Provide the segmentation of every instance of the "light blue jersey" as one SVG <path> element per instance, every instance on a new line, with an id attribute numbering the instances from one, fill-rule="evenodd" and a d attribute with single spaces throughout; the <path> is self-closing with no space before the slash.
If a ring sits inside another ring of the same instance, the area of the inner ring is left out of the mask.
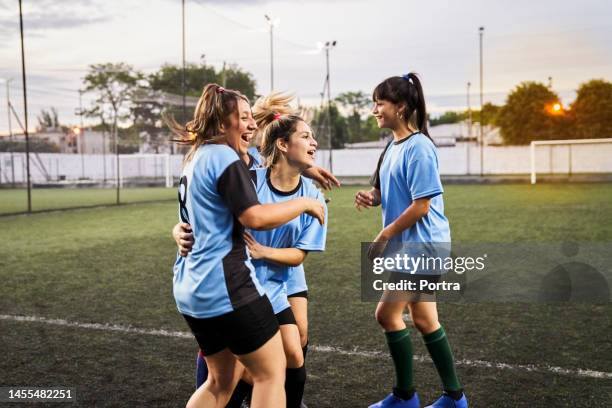
<path id="1" fill-rule="evenodd" d="M 302 214 L 280 227 L 266 231 L 249 231 L 261 245 L 277 248 L 297 248 L 306 251 L 324 251 L 325 247 L 327 227 L 327 208 L 326 211 L 326 220 L 323 226 L 319 224 L 318 220 L 306 214 Z M 256 270 L 257 277 L 262 284 L 272 304 L 275 313 L 279 313 L 290 306 L 287 299 L 287 284 L 295 279 L 295 284 L 305 288 L 291 293 L 296 293 L 307 289 L 305 282 L 304 270 L 302 265 L 296 267 L 284 266 L 260 260 L 252 260 Z M 268 204 L 281 202 L 300 197 L 309 197 L 317 199 L 326 204 L 323 196 L 310 179 L 301 177 L 298 185 L 293 191 L 283 192 L 276 189 L 269 181 L 269 169 L 258 169 L 251 172 L 256 180 L 257 195 L 260 202 Z"/>
<path id="2" fill-rule="evenodd" d="M 411 204 L 414 200 L 427 197 L 431 199 L 429 212 L 414 225 L 392 238 L 391 242 L 416 243 L 451 243 L 450 229 L 448 221 L 444 214 L 443 191 L 439 171 L 437 151 L 432 141 L 422 133 L 416 133 L 398 142 L 392 141 L 383 152 L 379 161 L 378 167 L 372 181 L 373 186 L 380 190 L 383 222 L 383 228 L 394 222 Z"/>
<path id="3" fill-rule="evenodd" d="M 246 166 L 233 149 L 225 145 L 203 145 L 197 149 L 193 157 L 183 170 L 179 188 L 179 215 L 182 222 L 191 224 L 195 242 L 191 252 L 185 257 L 178 255 L 174 267 L 173 291 L 178 309 L 181 313 L 197 318 L 208 318 L 228 313 L 259 298 L 265 292 L 256 277 L 242 235 L 245 228 L 236 220 L 244 210 L 259 203 L 254 186 Z"/>
<path id="4" fill-rule="evenodd" d="M 247 164 L 247 166 L 250 170 L 259 168 L 263 168 L 265 163 L 263 158 L 257 148 L 257 147 L 252 146 L 254 147 L 249 147 L 247 151 L 250 159 L 250 163 Z"/>

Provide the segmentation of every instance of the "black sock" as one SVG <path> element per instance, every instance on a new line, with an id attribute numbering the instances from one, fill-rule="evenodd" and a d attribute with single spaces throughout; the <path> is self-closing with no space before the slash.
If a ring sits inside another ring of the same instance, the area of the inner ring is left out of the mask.
<path id="1" fill-rule="evenodd" d="M 450 397 L 455 400 L 460 400 L 463 395 L 463 389 L 455 390 L 446 390 L 445 388 L 444 393 L 446 394 Z"/>
<path id="2" fill-rule="evenodd" d="M 287 408 L 300 408 L 303 396 L 306 379 L 306 370 L 304 365 L 299 368 L 290 368 L 286 369 L 286 377 L 285 388 L 287 400 Z"/>
<path id="3" fill-rule="evenodd" d="M 251 394 L 253 387 L 252 385 L 242 380 L 240 380 L 236 386 L 232 395 L 229 401 L 226 406 L 226 408 L 239 408 L 244 400 Z"/>

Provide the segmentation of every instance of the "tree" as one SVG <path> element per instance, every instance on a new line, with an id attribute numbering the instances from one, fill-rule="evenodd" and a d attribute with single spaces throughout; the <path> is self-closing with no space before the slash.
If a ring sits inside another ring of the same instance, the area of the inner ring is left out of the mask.
<path id="1" fill-rule="evenodd" d="M 608 138 L 612 137 L 612 83 L 601 79 L 595 79 L 580 85 L 576 98 L 571 107 L 569 115 L 572 121 L 572 137 L 577 138 Z"/>
<path id="2" fill-rule="evenodd" d="M 176 65 L 164 64 L 160 69 L 149 76 L 148 79 L 150 86 L 153 90 L 178 95 L 183 95 L 182 84 L 183 73 L 182 66 Z M 215 67 L 188 63 L 185 69 L 185 94 L 188 96 L 200 97 L 205 84 L 217 82 L 218 78 L 214 68 Z"/>
<path id="3" fill-rule="evenodd" d="M 344 144 L 348 137 L 348 131 L 346 119 L 341 115 L 336 104 L 332 103 L 328 112 L 328 107 L 323 107 L 323 109 L 317 109 L 314 113 L 314 117 L 311 124 L 318 141 L 319 149 L 325 149 L 329 148 L 329 124 L 330 122 L 328 116 L 331 116 L 332 148 L 337 149 L 344 148 Z"/>
<path id="4" fill-rule="evenodd" d="M 90 65 L 87 75 L 84 77 L 84 92 L 91 92 L 97 95 L 93 107 L 98 109 L 98 115 L 102 117 L 110 117 L 116 146 L 118 146 L 118 123 L 123 120 L 128 119 L 130 115 L 130 109 L 134 92 L 139 86 L 143 86 L 143 75 L 125 63 L 106 63 Z"/>
<path id="5" fill-rule="evenodd" d="M 52 106 L 49 111 L 42 109 L 40 116 L 37 117 L 38 123 L 38 130 L 43 131 L 47 129 L 60 129 L 61 127 L 59 122 L 57 110 Z"/>
<path id="6" fill-rule="evenodd" d="M 497 125 L 497 119 L 500 112 L 502 108 L 501 106 L 495 105 L 490 102 L 483 103 L 482 112 L 482 117 L 484 126 L 491 125 Z M 472 121 L 480 123 L 481 119 L 481 113 L 479 110 L 472 112 Z M 466 110 L 465 115 L 465 119 L 469 116 Z"/>
<path id="7" fill-rule="evenodd" d="M 366 140 L 363 129 L 363 122 L 362 118 L 367 112 L 366 108 L 371 104 L 371 100 L 363 91 L 351 92 L 340 93 L 335 99 L 345 110 L 350 111 L 350 115 L 346 118 L 347 132 L 347 142 L 354 143 Z"/>
<path id="8" fill-rule="evenodd" d="M 240 69 L 236 64 L 224 65 L 223 70 L 217 72 L 213 66 L 189 63 L 185 68 L 185 95 L 197 98 L 201 96 L 204 86 L 210 83 L 217 83 L 231 89 L 235 89 L 241 92 L 252 101 L 255 96 L 255 90 L 256 84 L 251 74 Z M 183 66 L 166 64 L 147 78 L 152 91 L 179 96 L 183 95 L 182 83 L 183 79 Z M 180 123 L 184 123 L 191 119 L 194 107 L 190 107 L 183 112 L 182 104 L 178 105 L 163 105 L 163 112 L 175 118 Z"/>
<path id="9" fill-rule="evenodd" d="M 255 97 L 255 90 L 256 84 L 250 73 L 244 71 L 235 64 L 231 64 L 221 71 L 216 72 L 213 66 L 201 65 L 191 63 L 186 65 L 185 72 L 185 95 L 190 96 L 199 97 L 202 93 L 204 86 L 209 83 L 217 83 L 231 89 L 235 89 L 241 92 L 251 100 Z M 183 95 L 182 84 L 182 79 L 183 73 L 182 66 L 165 64 L 159 70 L 148 77 L 149 83 L 153 90 L 179 95 Z"/>
<path id="10" fill-rule="evenodd" d="M 559 102 L 559 97 L 543 84 L 534 82 L 523 82 L 508 95 L 506 103 L 501 109 L 496 119 L 496 123 L 500 128 L 501 134 L 506 144 L 527 144 L 533 140 L 550 140 L 562 137 L 563 123 L 559 115 L 554 114 L 551 108 L 554 104 Z"/>
<path id="11" fill-rule="evenodd" d="M 237 90 L 244 94 L 249 100 L 253 101 L 256 95 L 255 91 L 256 83 L 252 76 L 252 74 L 244 71 L 235 64 L 231 64 L 226 68 L 218 73 L 218 84 L 225 84 L 224 86 L 228 88 Z"/>
<path id="12" fill-rule="evenodd" d="M 437 118 L 430 118 L 429 121 L 430 126 L 435 126 L 445 124 L 450 124 L 457 123 L 465 119 L 466 115 L 465 113 L 452 111 L 445 112 Z"/>

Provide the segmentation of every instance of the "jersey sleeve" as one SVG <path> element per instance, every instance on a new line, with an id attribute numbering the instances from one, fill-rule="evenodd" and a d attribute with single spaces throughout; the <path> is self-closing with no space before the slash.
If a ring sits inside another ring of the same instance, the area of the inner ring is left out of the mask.
<path id="1" fill-rule="evenodd" d="M 217 186 L 217 190 L 225 203 L 233 214 L 234 216 L 239 217 L 244 211 L 252 206 L 260 204 L 258 200 L 254 184 L 250 173 L 245 164 L 242 160 L 237 160 L 228 165 L 218 179 Z"/>
<path id="2" fill-rule="evenodd" d="M 370 185 L 374 187 L 379 190 L 380 190 L 380 179 L 379 172 L 386 152 L 392 142 L 391 140 L 385 147 L 382 152 L 379 158 L 375 171 L 371 177 L 370 180 Z"/>
<path id="3" fill-rule="evenodd" d="M 294 247 L 300 249 L 307 251 L 324 251 L 325 249 L 328 220 L 328 210 L 323 196 L 313 184 L 311 187 L 311 192 L 310 196 L 315 198 L 322 202 L 325 207 L 325 221 L 324 225 L 321 225 L 316 218 L 310 216 L 306 216 L 306 221 L 304 226 Z"/>
<path id="4" fill-rule="evenodd" d="M 434 147 L 423 144 L 418 144 L 408 153 L 407 174 L 407 180 L 409 189 L 413 200 L 424 198 L 432 198 L 444 192 L 443 190 L 438 167 L 438 162 Z"/>

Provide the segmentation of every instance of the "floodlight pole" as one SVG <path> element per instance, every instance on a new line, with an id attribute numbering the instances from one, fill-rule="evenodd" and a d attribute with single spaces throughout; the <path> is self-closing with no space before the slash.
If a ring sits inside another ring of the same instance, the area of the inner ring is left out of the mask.
<path id="1" fill-rule="evenodd" d="M 6 86 L 7 111 L 8 118 L 8 122 L 9 139 L 12 143 L 13 141 L 12 126 L 11 115 L 10 92 L 10 83 L 12 80 L 12 78 L 5 80 Z M 15 186 L 15 179 L 14 162 L 13 149 L 12 146 L 10 150 L 11 170 L 11 184 L 14 189 Z"/>
<path id="2" fill-rule="evenodd" d="M 467 174 L 470 174 L 470 145 L 472 137 L 472 114 L 470 96 L 471 82 L 467 82 L 467 99 L 468 121 L 468 140 L 466 144 L 467 148 L 466 160 L 467 162 Z"/>
<path id="3" fill-rule="evenodd" d="M 79 89 L 78 91 L 79 95 L 79 107 L 80 125 L 79 140 L 78 138 L 79 143 L 79 147 L 81 159 L 82 179 L 85 179 L 84 160 L 84 133 L 83 116 L 82 99 L 82 95 L 83 91 Z"/>
<path id="4" fill-rule="evenodd" d="M 330 78 L 330 72 L 329 53 L 330 49 L 336 46 L 337 42 L 335 41 L 329 41 L 325 43 L 326 59 L 326 78 L 327 94 L 327 98 L 328 134 L 329 160 L 329 171 L 333 173 L 333 146 L 332 142 L 333 134 L 332 130 L 331 107 L 331 101 Z"/>
<path id="5" fill-rule="evenodd" d="M 480 124 L 479 128 L 480 150 L 480 176 L 482 177 L 484 174 L 483 166 L 484 158 L 484 154 L 483 150 L 484 144 L 484 123 L 483 100 L 483 39 L 484 27 L 480 26 L 479 29 L 480 67 Z"/>
<path id="6" fill-rule="evenodd" d="M 186 47 L 185 42 L 185 0 L 182 0 L 182 79 L 181 83 L 182 89 L 182 113 L 183 117 L 182 120 L 186 120 L 186 81 L 185 77 L 186 65 L 185 51 Z"/>
<path id="7" fill-rule="evenodd" d="M 22 0 L 19 0 L 19 9 L 20 29 L 21 49 L 22 71 L 23 92 L 24 108 L 24 119 L 25 125 L 24 130 L 26 153 L 26 162 L 27 184 L 27 210 L 29 214 L 32 211 L 31 198 L 31 178 L 30 171 L 29 148 L 28 116 L 27 93 L 25 61 L 24 42 L 23 27 Z"/>
<path id="8" fill-rule="evenodd" d="M 270 46 L 270 91 L 272 92 L 274 89 L 274 53 L 273 40 L 274 22 L 271 17 L 267 14 L 264 15 L 269 24 Z"/>

